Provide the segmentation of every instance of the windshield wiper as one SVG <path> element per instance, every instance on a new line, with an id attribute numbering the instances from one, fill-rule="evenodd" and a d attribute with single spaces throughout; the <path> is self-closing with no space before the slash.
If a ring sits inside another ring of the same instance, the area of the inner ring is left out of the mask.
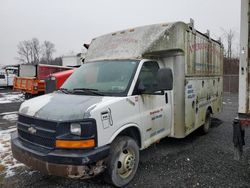
<path id="1" fill-rule="evenodd" d="M 91 94 L 99 95 L 100 96 L 104 96 L 104 94 L 98 91 L 100 90 L 97 89 L 83 88 L 76 88 L 72 90 L 75 92 L 81 92 Z"/>
<path id="2" fill-rule="evenodd" d="M 62 92 L 66 94 L 69 94 L 73 92 L 65 88 L 60 88 L 59 90 Z"/>

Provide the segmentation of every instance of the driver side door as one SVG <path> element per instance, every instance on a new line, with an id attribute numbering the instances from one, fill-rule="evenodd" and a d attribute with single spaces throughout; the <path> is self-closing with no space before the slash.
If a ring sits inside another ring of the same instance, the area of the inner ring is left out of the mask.
<path id="1" fill-rule="evenodd" d="M 172 121 L 171 120 L 171 116 L 172 111 L 171 106 L 171 91 L 165 91 L 167 90 L 159 91 L 154 91 L 157 84 L 157 80 L 156 80 L 158 69 L 159 71 L 159 66 L 158 62 L 154 61 L 147 61 L 143 63 L 137 82 L 138 87 L 143 88 L 144 92 L 138 96 L 138 100 L 141 120 L 144 132 L 144 136 L 145 146 L 146 147 L 166 136 L 170 134 Z"/>

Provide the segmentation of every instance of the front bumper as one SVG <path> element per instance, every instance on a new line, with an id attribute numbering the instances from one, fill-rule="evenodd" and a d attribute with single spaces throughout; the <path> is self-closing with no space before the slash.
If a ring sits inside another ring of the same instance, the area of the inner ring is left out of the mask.
<path id="1" fill-rule="evenodd" d="M 13 157 L 19 161 L 32 168 L 40 171 L 47 174 L 67 177 L 76 178 L 89 178 L 99 174 L 105 169 L 104 161 L 107 157 L 109 153 L 109 146 L 106 146 L 90 150 L 82 151 L 84 150 L 65 150 L 59 149 L 61 150 L 56 149 L 52 150 L 44 149 L 38 146 L 33 145 L 33 144 L 21 141 L 18 137 L 16 132 L 11 134 L 11 145 L 12 149 Z"/>

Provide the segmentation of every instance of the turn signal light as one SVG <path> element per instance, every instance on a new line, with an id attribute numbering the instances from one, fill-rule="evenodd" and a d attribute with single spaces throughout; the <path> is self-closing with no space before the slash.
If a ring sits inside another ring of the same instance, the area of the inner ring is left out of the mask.
<path id="1" fill-rule="evenodd" d="M 95 141 L 94 139 L 91 139 L 87 140 L 56 140 L 56 147 L 59 148 L 76 149 L 87 148 L 91 148 L 95 146 Z"/>

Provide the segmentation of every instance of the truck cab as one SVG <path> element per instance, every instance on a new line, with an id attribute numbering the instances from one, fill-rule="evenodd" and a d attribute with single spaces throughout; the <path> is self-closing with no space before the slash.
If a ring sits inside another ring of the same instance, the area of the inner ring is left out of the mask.
<path id="1" fill-rule="evenodd" d="M 32 99 L 27 101 L 22 104 L 19 111 L 18 126 L 18 137 L 13 136 L 12 148 L 15 157 L 29 166 L 42 166 L 43 160 L 47 159 L 53 164 L 47 163 L 47 169 L 39 169 L 42 171 L 56 172 L 64 176 L 79 176 L 86 177 L 97 174 L 97 172 L 104 170 L 105 161 L 110 151 L 110 144 L 118 138 L 129 138 L 128 142 L 131 142 L 138 147 L 135 151 L 132 150 L 124 155 L 121 163 L 123 170 L 120 175 L 135 171 L 125 169 L 125 168 L 137 168 L 139 154 L 137 149 L 143 149 L 165 136 L 170 135 L 172 123 L 171 117 L 172 99 L 172 88 L 173 82 L 171 69 L 165 68 L 160 68 L 162 65 L 156 61 L 143 59 L 144 60 L 128 60 L 100 61 L 88 63 L 83 65 L 75 71 L 73 75 L 65 82 L 60 90 L 54 93 Z M 84 173 L 73 165 L 78 165 L 95 164 L 100 163 L 99 169 L 91 168 Z M 64 163 L 59 166 L 64 168 L 60 168 L 53 165 L 55 163 Z M 130 161 L 129 167 L 126 166 L 125 162 Z M 72 166 L 72 171 L 68 171 L 69 166 Z M 41 147 L 36 148 L 37 144 Z M 19 148 L 20 154 L 16 148 Z M 130 160 L 124 159 L 130 157 Z"/>

